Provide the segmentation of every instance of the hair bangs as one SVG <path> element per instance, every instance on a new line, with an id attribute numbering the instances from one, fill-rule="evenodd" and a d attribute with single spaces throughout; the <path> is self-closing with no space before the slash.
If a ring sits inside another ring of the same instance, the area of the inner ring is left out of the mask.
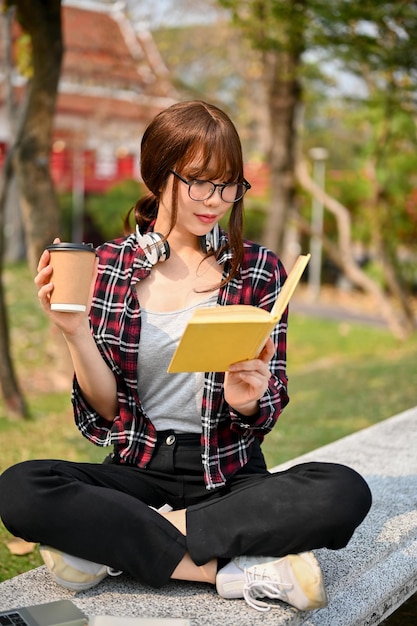
<path id="1" fill-rule="evenodd" d="M 201 133 L 197 133 L 188 147 L 186 153 L 177 166 L 182 169 L 184 175 L 190 179 L 219 180 L 226 182 L 243 181 L 243 164 L 241 146 L 239 137 L 217 119 L 212 119 L 210 124 Z"/>

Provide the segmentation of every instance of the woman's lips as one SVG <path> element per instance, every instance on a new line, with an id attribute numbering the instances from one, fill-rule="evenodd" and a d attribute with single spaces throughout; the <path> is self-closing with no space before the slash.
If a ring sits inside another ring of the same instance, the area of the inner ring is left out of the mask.
<path id="1" fill-rule="evenodd" d="M 204 214 L 196 214 L 196 216 L 202 223 L 206 224 L 210 224 L 216 221 L 217 217 L 216 215 Z"/>

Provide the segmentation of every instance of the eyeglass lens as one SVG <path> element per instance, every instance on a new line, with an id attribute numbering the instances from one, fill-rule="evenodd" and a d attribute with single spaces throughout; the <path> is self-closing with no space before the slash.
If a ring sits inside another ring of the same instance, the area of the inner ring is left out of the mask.
<path id="1" fill-rule="evenodd" d="M 191 199 L 196 200 L 206 200 L 214 193 L 216 188 L 215 184 L 209 181 L 200 181 L 192 181 L 189 185 L 189 194 Z M 246 191 L 246 187 L 240 183 L 231 183 L 219 188 L 221 197 L 223 201 L 232 203 L 241 199 Z"/>

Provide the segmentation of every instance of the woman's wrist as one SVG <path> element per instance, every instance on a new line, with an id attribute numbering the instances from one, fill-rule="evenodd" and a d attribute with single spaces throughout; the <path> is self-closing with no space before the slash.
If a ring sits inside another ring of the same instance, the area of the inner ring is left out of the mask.
<path id="1" fill-rule="evenodd" d="M 256 415 L 259 411 L 259 400 L 258 400 L 251 402 L 244 405 L 231 407 L 238 413 L 246 417 L 250 417 Z"/>
<path id="2" fill-rule="evenodd" d="M 70 331 L 66 330 L 62 331 L 64 338 L 69 345 L 76 345 L 79 343 L 83 343 L 87 340 L 93 339 L 89 323 L 88 318 L 86 318 L 85 322 L 80 324 Z"/>

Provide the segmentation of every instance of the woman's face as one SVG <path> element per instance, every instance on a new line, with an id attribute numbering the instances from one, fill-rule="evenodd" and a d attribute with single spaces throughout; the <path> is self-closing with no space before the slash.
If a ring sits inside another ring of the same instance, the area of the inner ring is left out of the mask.
<path id="1" fill-rule="evenodd" d="M 158 216 L 156 221 L 155 230 L 167 233 L 171 223 L 172 189 L 175 178 L 177 178 L 178 186 L 178 198 L 177 219 L 173 231 L 185 237 L 205 235 L 212 230 L 215 225 L 228 211 L 233 203 L 223 201 L 218 187 L 210 197 L 203 201 L 196 201 L 190 198 L 188 185 L 171 173 L 168 178 L 167 183 L 161 194 L 159 203 Z M 176 172 L 187 181 L 197 178 L 196 174 L 189 174 L 199 170 L 192 166 L 187 170 Z M 214 183 L 230 182 L 226 180 L 214 179 L 199 173 L 198 180 L 210 180 Z"/>

